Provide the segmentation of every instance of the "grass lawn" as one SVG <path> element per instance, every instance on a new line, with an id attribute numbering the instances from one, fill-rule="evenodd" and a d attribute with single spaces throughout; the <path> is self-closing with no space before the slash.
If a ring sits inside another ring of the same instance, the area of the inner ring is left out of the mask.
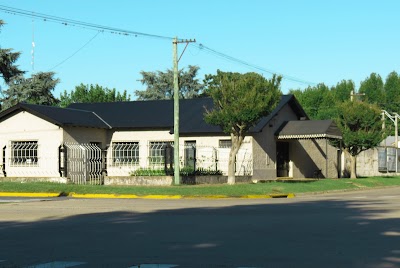
<path id="1" fill-rule="evenodd" d="M 61 192 L 68 193 L 72 192 L 82 194 L 92 193 L 93 194 L 124 194 L 147 195 L 172 195 L 195 196 L 218 195 L 238 196 L 251 195 L 258 195 L 288 193 L 322 192 L 326 191 L 350 189 L 370 188 L 388 186 L 400 186 L 400 177 L 371 177 L 369 178 L 347 179 L 323 179 L 318 181 L 306 182 L 274 182 L 251 184 L 221 185 L 186 185 L 161 187 L 143 186 L 114 186 L 80 185 L 51 183 L 35 182 L 31 183 L 9 182 L 0 182 L 0 192 Z"/>

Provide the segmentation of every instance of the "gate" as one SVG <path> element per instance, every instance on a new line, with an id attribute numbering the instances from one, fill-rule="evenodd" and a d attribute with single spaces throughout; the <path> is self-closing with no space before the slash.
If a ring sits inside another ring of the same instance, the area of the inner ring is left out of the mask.
<path id="1" fill-rule="evenodd" d="M 103 153 L 101 148 L 96 144 L 84 144 L 64 143 L 64 153 L 65 151 L 64 159 L 66 167 L 65 170 L 65 176 L 70 179 L 72 183 L 81 184 L 103 184 L 104 180 L 103 171 Z"/>

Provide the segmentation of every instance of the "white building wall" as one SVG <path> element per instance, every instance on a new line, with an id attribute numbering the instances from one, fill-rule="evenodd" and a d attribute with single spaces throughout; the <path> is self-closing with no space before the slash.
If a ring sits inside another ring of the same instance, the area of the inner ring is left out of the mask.
<path id="1" fill-rule="evenodd" d="M 399 176 L 400 172 L 395 172 L 394 170 L 386 171 L 379 171 L 378 148 L 373 148 L 362 152 L 357 156 L 356 161 L 356 170 L 357 176 L 361 177 L 380 176 Z M 344 169 L 343 173 L 348 176 L 350 172 L 350 159 L 346 157 L 343 152 L 343 158 L 345 163 L 344 165 Z M 400 170 L 400 161 L 399 156 L 391 156 L 397 160 L 397 170 Z M 395 166 L 396 168 L 396 163 Z"/>
<path id="2" fill-rule="evenodd" d="M 6 147 L 4 158 L 6 159 L 6 164 L 5 168 L 7 177 L 60 177 L 59 168 L 59 147 L 64 143 L 100 143 L 100 147 L 104 149 L 108 147 L 111 148 L 112 142 L 139 142 L 140 146 L 140 156 L 141 160 L 138 167 L 147 168 L 150 142 L 155 142 L 174 141 L 174 136 L 168 130 L 150 131 L 112 131 L 105 129 L 99 129 L 83 127 L 60 127 L 25 111 L 22 111 L 0 122 L 0 163 L 2 163 L 3 157 L 3 148 Z M 196 150 L 197 168 L 212 169 L 217 169 L 226 174 L 228 169 L 229 148 L 219 148 L 219 140 L 230 140 L 230 135 L 212 136 L 200 136 L 180 137 L 180 152 L 181 166 L 184 166 L 185 146 L 185 141 L 196 141 Z M 12 158 L 10 147 L 12 141 L 33 141 L 38 143 L 38 160 L 37 165 L 10 165 L 11 156 Z M 252 142 L 253 140 L 250 136 L 245 138 L 237 157 L 236 175 L 252 175 L 253 162 L 252 153 Z M 112 165 L 112 150 L 108 150 L 107 155 L 107 170 L 109 176 L 128 176 L 134 169 L 131 167 L 117 167 Z M 0 166 L 0 177 L 4 175 Z"/>
<path id="3" fill-rule="evenodd" d="M 100 129 L 84 127 L 64 127 L 63 136 L 63 141 L 67 143 L 87 143 L 85 144 L 94 143 L 100 143 L 100 147 L 103 148 L 109 143 L 107 137 L 107 129 Z"/>
<path id="4" fill-rule="evenodd" d="M 158 131 L 116 131 L 111 134 L 111 142 L 139 142 L 139 150 L 140 160 L 139 165 L 135 167 L 129 166 L 114 166 L 112 163 L 112 145 L 107 154 L 107 161 L 108 165 L 107 170 L 109 176 L 127 176 L 134 170 L 138 168 L 148 168 L 149 146 L 151 142 L 174 142 L 174 135 L 169 133 L 167 130 L 160 130 Z M 180 137 L 179 151 L 181 166 L 184 166 L 185 141 L 196 141 L 196 150 L 197 168 L 212 169 L 216 168 L 226 174 L 228 169 L 227 160 L 222 161 L 220 160 L 229 157 L 229 148 L 219 148 L 219 140 L 230 140 L 230 136 L 200 136 Z M 252 175 L 252 137 L 246 137 L 237 156 L 237 175 Z M 215 158 L 218 158 L 217 168 L 215 165 Z"/>
<path id="5" fill-rule="evenodd" d="M 59 127 L 47 121 L 33 115 L 26 111 L 22 111 L 0 122 L 0 160 L 2 164 L 4 156 L 6 160 L 6 165 L 5 169 L 8 177 L 58 177 L 60 176 L 58 168 L 58 149 L 62 142 L 62 129 Z M 11 155 L 10 144 L 14 141 L 37 141 L 38 145 L 38 161 L 37 165 L 30 165 L 22 166 L 10 165 Z M 6 147 L 5 154 L 3 156 L 3 148 Z M 4 174 L 0 171 L 0 176 L 4 176 Z"/>

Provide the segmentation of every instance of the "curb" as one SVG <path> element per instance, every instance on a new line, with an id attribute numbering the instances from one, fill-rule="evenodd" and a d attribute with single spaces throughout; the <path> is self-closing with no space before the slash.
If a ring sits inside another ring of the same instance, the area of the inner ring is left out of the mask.
<path id="1" fill-rule="evenodd" d="M 0 197 L 57 197 L 62 196 L 63 193 L 36 193 L 18 192 L 0 192 Z"/>
<path id="2" fill-rule="evenodd" d="M 257 199 L 280 198 L 294 198 L 295 196 L 293 193 L 285 194 L 255 195 L 234 196 L 222 195 L 215 195 L 195 196 L 173 195 L 145 195 L 123 194 L 80 194 L 72 192 L 66 194 L 65 192 L 57 193 L 40 193 L 6 192 L 0 192 L 0 197 L 57 197 L 66 196 L 74 198 L 91 199 Z"/>
<path id="3" fill-rule="evenodd" d="M 140 196 L 132 194 L 120 194 L 122 195 L 114 194 L 79 194 L 72 192 L 67 195 L 70 197 L 77 198 L 98 199 L 100 198 L 105 199 L 180 199 L 184 197 L 180 195 L 150 195 Z"/>
<path id="4" fill-rule="evenodd" d="M 84 194 L 70 193 L 68 196 L 75 198 L 81 198 L 94 199 L 98 198 L 109 199 L 227 199 L 231 198 L 242 199 L 256 199 L 279 198 L 294 198 L 295 196 L 293 193 L 285 194 L 258 195 L 251 195 L 239 196 L 217 195 L 194 196 L 174 195 L 142 195 L 144 196 L 136 195 L 131 195 L 125 194 L 127 195 L 121 194 L 122 195 L 114 194 Z"/>

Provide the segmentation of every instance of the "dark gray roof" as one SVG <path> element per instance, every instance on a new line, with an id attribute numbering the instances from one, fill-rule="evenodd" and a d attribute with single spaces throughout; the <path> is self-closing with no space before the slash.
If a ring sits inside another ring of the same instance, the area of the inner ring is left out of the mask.
<path id="1" fill-rule="evenodd" d="M 284 139 L 298 139 L 321 138 L 327 138 L 342 139 L 342 134 L 336 125 L 332 120 L 301 120 L 297 121 L 289 121 L 283 124 L 276 134 L 277 138 L 281 140 Z"/>
<path id="2" fill-rule="evenodd" d="M 169 129 L 173 128 L 174 122 L 174 105 L 173 100 L 154 100 L 152 101 L 111 102 L 109 103 L 77 103 L 71 104 L 68 108 L 93 111 L 106 121 L 113 128 L 155 129 Z M 180 132 L 221 132 L 221 127 L 209 125 L 205 123 L 204 118 L 205 107 L 213 107 L 213 101 L 209 98 L 197 98 L 195 99 L 181 99 L 179 107 L 180 111 L 179 115 L 180 119 Z"/>
<path id="3" fill-rule="evenodd" d="M 21 103 L 6 110 L 0 113 L 0 120 L 12 115 L 21 110 L 25 110 L 43 119 L 60 126 L 79 126 L 101 128 L 126 129 L 167 129 L 173 132 L 174 120 L 173 100 L 155 100 L 150 101 L 113 102 L 107 103 L 76 103 L 72 104 L 66 108 L 60 108 L 48 106 L 36 105 Z M 180 133 L 185 134 L 200 134 L 204 133 L 215 134 L 223 134 L 222 128 L 218 126 L 207 124 L 204 120 L 205 110 L 213 108 L 213 100 L 210 98 L 197 98 L 195 99 L 184 99 L 180 100 Z M 293 95 L 283 95 L 279 103 L 269 116 L 262 118 L 257 125 L 250 129 L 250 132 L 260 132 L 268 123 L 285 105 L 289 105 L 299 117 L 308 118 L 304 111 Z"/>
<path id="4" fill-rule="evenodd" d="M 289 105 L 293 111 L 297 114 L 299 119 L 301 118 L 308 119 L 310 118 L 308 116 L 301 106 L 295 97 L 291 94 L 287 95 L 282 95 L 281 99 L 276 108 L 267 116 L 261 119 L 257 125 L 250 129 L 251 132 L 260 132 L 269 122 L 272 118 L 274 118 L 285 105 Z"/>
<path id="5" fill-rule="evenodd" d="M 110 128 L 101 118 L 91 111 L 87 111 L 72 109 L 66 109 L 57 107 L 40 105 L 28 104 L 24 103 L 20 103 L 0 113 L 0 120 L 3 120 L 21 111 L 26 111 L 47 121 L 59 126 L 77 126 L 99 128 Z"/>
<path id="6" fill-rule="evenodd" d="M 78 109 L 90 111 L 93 111 L 106 121 L 112 128 L 120 128 L 153 129 L 157 128 L 162 129 L 169 129 L 173 131 L 174 120 L 173 115 L 173 100 L 155 100 L 153 101 L 141 101 L 121 102 L 99 103 L 77 103 L 71 104 L 68 108 Z M 184 99 L 180 100 L 180 111 L 179 115 L 180 123 L 180 133 L 188 134 L 203 133 L 222 133 L 221 127 L 208 124 L 204 121 L 205 108 L 213 109 L 213 100 L 210 98 L 196 98 L 194 99 Z M 293 95 L 283 95 L 278 105 L 270 115 L 261 119 L 259 123 L 249 131 L 252 132 L 258 132 L 288 103 L 299 116 L 308 118 L 304 111 Z"/>

